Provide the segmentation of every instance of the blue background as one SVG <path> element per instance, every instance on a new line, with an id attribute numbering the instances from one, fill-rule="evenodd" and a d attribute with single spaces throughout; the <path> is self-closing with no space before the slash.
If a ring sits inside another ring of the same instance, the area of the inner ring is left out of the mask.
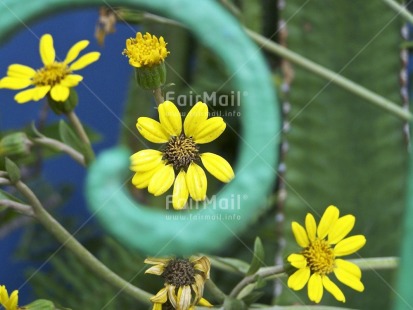
<path id="1" fill-rule="evenodd" d="M 126 58 L 121 54 L 125 45 L 125 39 L 135 35 L 136 31 L 132 26 L 121 24 L 116 24 L 116 33 L 106 37 L 104 48 L 99 46 L 94 37 L 95 26 L 98 19 L 98 8 L 93 9 L 72 11 L 61 14 L 54 15 L 40 21 L 25 26 L 9 40 L 0 47 L 0 78 L 6 75 L 8 65 L 15 63 L 27 65 L 36 69 L 43 66 L 38 52 L 39 38 L 46 33 L 50 33 L 53 37 L 57 57 L 62 60 L 71 46 L 78 41 L 86 39 L 91 43 L 81 54 L 92 51 L 99 51 L 101 56 L 99 61 L 77 72 L 84 77 L 83 83 L 78 86 L 79 104 L 76 109 L 77 114 L 83 123 L 99 132 L 103 138 L 100 142 L 94 145 L 95 152 L 97 153 L 116 144 L 121 126 L 121 119 L 126 98 L 128 84 L 132 71 Z M 69 183 L 75 185 L 75 192 L 63 209 L 66 214 L 79 216 L 79 225 L 89 219 L 89 213 L 86 208 L 83 190 L 85 175 L 84 168 L 75 163 L 67 156 L 61 156 L 48 160 L 44 168 L 44 177 L 55 185 Z M 23 305 L 31 301 L 31 289 L 23 273 L 23 268 L 29 263 L 16 261 L 13 257 L 13 252 L 22 232 L 16 231 L 0 241 L 0 284 L 5 284 L 9 290 L 19 289 L 19 304 Z M 17 104 L 13 99 L 16 91 L 0 89 L 0 130 L 18 129 L 36 119 L 45 101 L 32 102 L 22 105 Z M 48 120 L 59 119 L 50 112 Z"/>

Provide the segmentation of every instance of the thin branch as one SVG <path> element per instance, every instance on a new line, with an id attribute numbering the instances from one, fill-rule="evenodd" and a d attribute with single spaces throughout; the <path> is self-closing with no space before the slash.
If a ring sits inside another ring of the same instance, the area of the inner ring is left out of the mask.
<path id="1" fill-rule="evenodd" d="M 13 209 L 20 213 L 31 217 L 34 216 L 33 208 L 29 205 L 24 204 L 14 201 L 6 199 L 0 199 L 0 206 L 2 206 Z"/>
<path id="2" fill-rule="evenodd" d="M 283 275 L 284 273 L 284 266 L 275 266 L 271 267 L 265 267 L 261 268 L 255 273 L 242 279 L 234 288 L 231 292 L 229 296 L 234 298 L 238 297 L 237 296 L 242 290 L 245 287 L 249 284 L 255 282 L 259 279 L 263 279 L 271 276 L 278 275 Z"/>
<path id="3" fill-rule="evenodd" d="M 214 296 L 214 297 L 217 302 L 222 303 L 223 303 L 226 297 L 226 294 L 221 291 L 211 279 L 210 279 L 205 282 L 206 289 Z"/>
<path id="4" fill-rule="evenodd" d="M 152 304 L 149 299 L 152 295 L 145 291 L 133 285 L 117 275 L 95 257 L 81 244 L 57 221 L 44 209 L 41 203 L 32 191 L 25 184 L 19 181 L 14 186 L 23 194 L 32 206 L 34 211 L 34 216 L 51 234 L 74 254 L 83 264 L 100 277 L 131 296 L 136 299 L 148 305 Z"/>
<path id="5" fill-rule="evenodd" d="M 402 5 L 393 0 L 383 0 L 384 2 L 400 15 L 407 21 L 413 24 L 413 15 L 407 10 L 405 6 Z"/>
<path id="6" fill-rule="evenodd" d="M 83 155 L 68 145 L 61 142 L 57 140 L 43 136 L 42 137 L 36 138 L 33 139 L 33 142 L 38 143 L 38 144 L 52 148 L 54 150 L 63 152 L 67 154 L 73 159 L 81 165 L 86 166 L 85 160 Z"/>

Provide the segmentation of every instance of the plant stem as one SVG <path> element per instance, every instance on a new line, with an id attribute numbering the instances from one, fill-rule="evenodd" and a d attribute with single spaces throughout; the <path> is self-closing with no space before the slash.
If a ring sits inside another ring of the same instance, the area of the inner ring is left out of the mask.
<path id="1" fill-rule="evenodd" d="M 83 155 L 68 145 L 54 139 L 42 136 L 43 137 L 35 138 L 34 137 L 33 142 L 34 142 L 41 145 L 46 146 L 54 150 L 63 152 L 67 154 L 71 157 L 82 166 L 86 166 L 85 159 Z"/>
<path id="2" fill-rule="evenodd" d="M 51 234 L 74 254 L 75 254 L 80 261 L 92 271 L 106 281 L 121 290 L 138 300 L 147 305 L 151 304 L 149 299 L 152 295 L 145 291 L 135 286 L 123 279 L 113 272 L 94 256 L 82 245 L 58 222 L 44 209 L 41 203 L 35 195 L 25 184 L 19 181 L 14 186 L 26 197 L 33 208 L 35 217 Z"/>
<path id="3" fill-rule="evenodd" d="M 5 206 L 5 207 L 13 209 L 20 213 L 31 217 L 34 215 L 33 210 L 31 206 L 19 203 L 18 202 L 6 199 L 0 199 L 0 206 Z"/>
<path id="4" fill-rule="evenodd" d="M 85 131 L 83 126 L 74 111 L 73 111 L 66 113 L 66 114 L 69 120 L 73 126 L 77 134 L 80 139 L 84 144 L 87 149 L 85 156 L 87 156 L 86 161 L 86 162 L 90 162 L 94 159 L 94 155 L 92 147 L 89 139 Z"/>
<path id="5" fill-rule="evenodd" d="M 153 91 L 153 94 L 157 105 L 158 106 L 165 101 L 164 97 L 163 97 L 161 88 L 159 87 L 157 88 Z"/>
<path id="6" fill-rule="evenodd" d="M 390 269 L 394 269 L 398 267 L 399 262 L 399 258 L 397 257 L 380 257 L 378 258 L 369 258 L 351 259 L 347 260 L 351 262 L 352 262 L 359 266 L 361 270 L 371 270 Z"/>
<path id="7" fill-rule="evenodd" d="M 215 300 L 219 303 L 223 303 L 226 297 L 225 293 L 222 292 L 211 279 L 210 279 L 205 282 L 205 285 L 208 291 L 214 296 Z"/>
<path id="8" fill-rule="evenodd" d="M 367 100 L 369 102 L 389 112 L 405 121 L 411 121 L 413 118 L 412 114 L 391 101 L 377 94 L 342 76 L 337 73 L 322 66 L 266 38 L 255 32 L 245 28 L 246 33 L 257 43 L 264 49 L 270 52 L 278 55 L 322 77 L 356 95 Z"/>
<path id="9" fill-rule="evenodd" d="M 406 7 L 400 4 L 393 0 L 382 0 L 388 5 L 395 11 L 404 18 L 405 18 L 405 20 L 413 24 L 413 16 L 406 8 Z"/>
<path id="10" fill-rule="evenodd" d="M 389 112 L 403 120 L 408 122 L 413 120 L 413 115 L 408 111 L 391 101 L 346 78 L 341 75 L 318 64 L 282 46 L 251 30 L 245 27 L 244 28 L 248 36 L 264 49 L 273 54 L 278 55 L 308 70 L 317 75 L 326 79 L 331 83 L 335 84 L 352 93 L 385 110 Z M 163 23 L 176 25 L 176 22 L 166 18 L 161 18 L 154 15 L 144 15 L 144 19 L 157 21 Z M 397 6 L 398 13 L 403 14 L 401 11 L 408 13 L 403 6 Z M 228 1 L 221 1 L 222 4 L 228 8 Z M 383 0 L 386 2 L 394 4 L 394 1 L 388 0 Z M 182 27 L 186 27 L 184 25 L 180 24 Z M 412 16 L 409 13 L 409 18 Z M 404 15 L 407 19 L 407 15 Z"/>
<path id="11" fill-rule="evenodd" d="M 240 281 L 234 288 L 229 295 L 229 297 L 231 297 L 236 298 L 239 293 L 241 292 L 244 287 L 251 283 L 252 283 L 261 278 L 262 279 L 272 276 L 276 275 L 280 275 L 284 274 L 284 266 L 275 266 L 271 267 L 265 267 L 261 268 L 255 273 L 253 275 L 247 276 Z"/>

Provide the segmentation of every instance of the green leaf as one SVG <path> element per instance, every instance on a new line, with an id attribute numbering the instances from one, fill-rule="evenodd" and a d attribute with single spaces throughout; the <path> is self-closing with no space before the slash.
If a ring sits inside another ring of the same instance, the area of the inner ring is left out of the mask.
<path id="1" fill-rule="evenodd" d="M 19 181 L 21 177 L 19 168 L 13 161 L 8 158 L 5 158 L 5 167 L 8 174 L 9 178 L 12 183 L 15 183 Z"/>
<path id="2" fill-rule="evenodd" d="M 210 259 L 212 264 L 215 267 L 231 272 L 236 273 L 240 273 L 245 275 L 249 268 L 249 264 L 241 260 L 233 258 L 226 258 L 214 256 L 208 256 Z"/>
<path id="3" fill-rule="evenodd" d="M 74 132 L 70 127 L 71 126 L 67 125 L 65 121 L 61 120 L 59 123 L 59 131 L 61 140 L 66 144 L 79 151 L 83 151 L 83 144 Z"/>
<path id="4" fill-rule="evenodd" d="M 223 309 L 228 310 L 247 310 L 248 308 L 243 301 L 242 301 L 238 299 L 227 297 L 224 301 Z"/>
<path id="5" fill-rule="evenodd" d="M 256 288 L 257 284 L 256 282 L 246 285 L 238 294 L 237 297 L 238 299 L 242 299 L 246 297 L 251 293 L 252 293 L 255 288 Z"/>
<path id="6" fill-rule="evenodd" d="M 248 305 L 250 305 L 260 299 L 264 294 L 264 292 L 262 291 L 254 290 L 245 297 L 241 299 Z"/>
<path id="7" fill-rule="evenodd" d="M 56 309 L 54 303 L 48 300 L 43 299 L 39 299 L 25 306 L 25 309 L 32 310 L 54 310 Z"/>
<path id="8" fill-rule="evenodd" d="M 248 270 L 247 275 L 251 275 L 258 271 L 261 266 L 262 266 L 264 262 L 265 256 L 264 248 L 260 238 L 258 236 L 255 240 L 254 247 L 254 251 L 252 260 L 250 266 Z"/>

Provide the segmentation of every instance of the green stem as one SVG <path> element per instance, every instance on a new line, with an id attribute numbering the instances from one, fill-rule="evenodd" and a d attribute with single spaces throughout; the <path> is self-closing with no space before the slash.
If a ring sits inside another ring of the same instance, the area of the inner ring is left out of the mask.
<path id="1" fill-rule="evenodd" d="M 408 111 L 389 100 L 369 90 L 331 70 L 328 69 L 272 41 L 257 33 L 245 28 L 246 33 L 257 43 L 264 49 L 270 52 L 278 55 L 322 77 L 356 95 L 367 100 L 369 102 L 389 112 L 405 121 L 410 121 L 413 119 L 413 115 Z"/>
<path id="2" fill-rule="evenodd" d="M 413 24 L 413 15 L 402 5 L 393 0 L 382 0 L 388 5 L 395 11 L 404 18 L 405 18 L 405 20 Z"/>
<path id="3" fill-rule="evenodd" d="M 67 154 L 71 157 L 82 166 L 86 166 L 85 159 L 83 155 L 74 149 L 67 145 L 57 140 L 50 138 L 42 136 L 43 137 L 35 138 L 34 137 L 33 142 L 41 145 L 46 146 L 54 150 L 63 152 Z"/>
<path id="4" fill-rule="evenodd" d="M 398 267 L 399 262 L 399 258 L 397 257 L 380 257 L 378 258 L 369 258 L 351 259 L 347 260 L 351 262 L 352 262 L 359 266 L 361 270 L 371 270 L 390 269 L 394 269 Z"/>
<path id="5" fill-rule="evenodd" d="M 242 290 L 245 287 L 249 284 L 255 282 L 259 279 L 264 279 L 271 276 L 278 275 L 283 275 L 284 273 L 284 266 L 275 266 L 271 267 L 265 267 L 261 268 L 255 273 L 242 279 L 234 288 L 231 292 L 229 296 L 229 297 L 236 298 L 237 296 Z"/>
<path id="6" fill-rule="evenodd" d="M 66 114 L 69 120 L 73 126 L 77 134 L 80 139 L 84 144 L 87 149 L 85 156 L 87 156 L 86 161 L 86 162 L 90 162 L 94 160 L 94 156 L 93 149 L 92 149 L 90 141 L 85 131 L 83 126 L 74 111 L 73 111 L 66 113 Z"/>
<path id="7" fill-rule="evenodd" d="M 226 297 L 225 293 L 222 292 L 210 278 L 208 281 L 206 281 L 205 285 L 207 289 L 213 296 L 218 303 L 223 303 Z"/>
<path id="8" fill-rule="evenodd" d="M 106 281 L 136 299 L 148 305 L 151 304 L 149 299 L 152 295 L 145 291 L 133 285 L 120 277 L 108 268 L 94 256 L 82 245 L 44 209 L 41 203 L 35 195 L 25 184 L 19 181 L 14 186 L 26 197 L 33 208 L 35 217 L 51 234 L 74 254 L 75 254 L 80 261 L 92 271 Z"/>
<path id="9" fill-rule="evenodd" d="M 22 204 L 18 202 L 6 199 L 0 199 L 0 206 L 2 206 L 13 209 L 20 213 L 31 217 L 34 215 L 32 207 L 28 205 Z"/>
<path id="10" fill-rule="evenodd" d="M 164 97 L 163 97 L 161 88 L 159 87 L 157 88 L 153 91 L 153 94 L 157 105 L 158 106 L 165 101 Z"/>
<path id="11" fill-rule="evenodd" d="M 247 28 L 244 28 L 247 34 L 264 49 L 271 53 L 278 55 L 312 72 L 313 73 L 326 79 L 331 83 L 335 84 L 352 93 L 385 110 L 400 118 L 405 121 L 409 121 L 413 120 L 413 115 L 408 111 L 391 101 L 344 77 L 339 74 L 320 65 L 284 47 Z M 144 16 L 145 19 L 152 20 L 163 23 L 176 25 L 176 22 L 166 18 L 155 18 L 153 14 L 150 16 Z M 225 6 L 228 1 L 220 1 Z M 395 2 L 388 0 L 383 0 L 389 2 Z M 400 7 L 397 8 L 401 10 Z"/>

